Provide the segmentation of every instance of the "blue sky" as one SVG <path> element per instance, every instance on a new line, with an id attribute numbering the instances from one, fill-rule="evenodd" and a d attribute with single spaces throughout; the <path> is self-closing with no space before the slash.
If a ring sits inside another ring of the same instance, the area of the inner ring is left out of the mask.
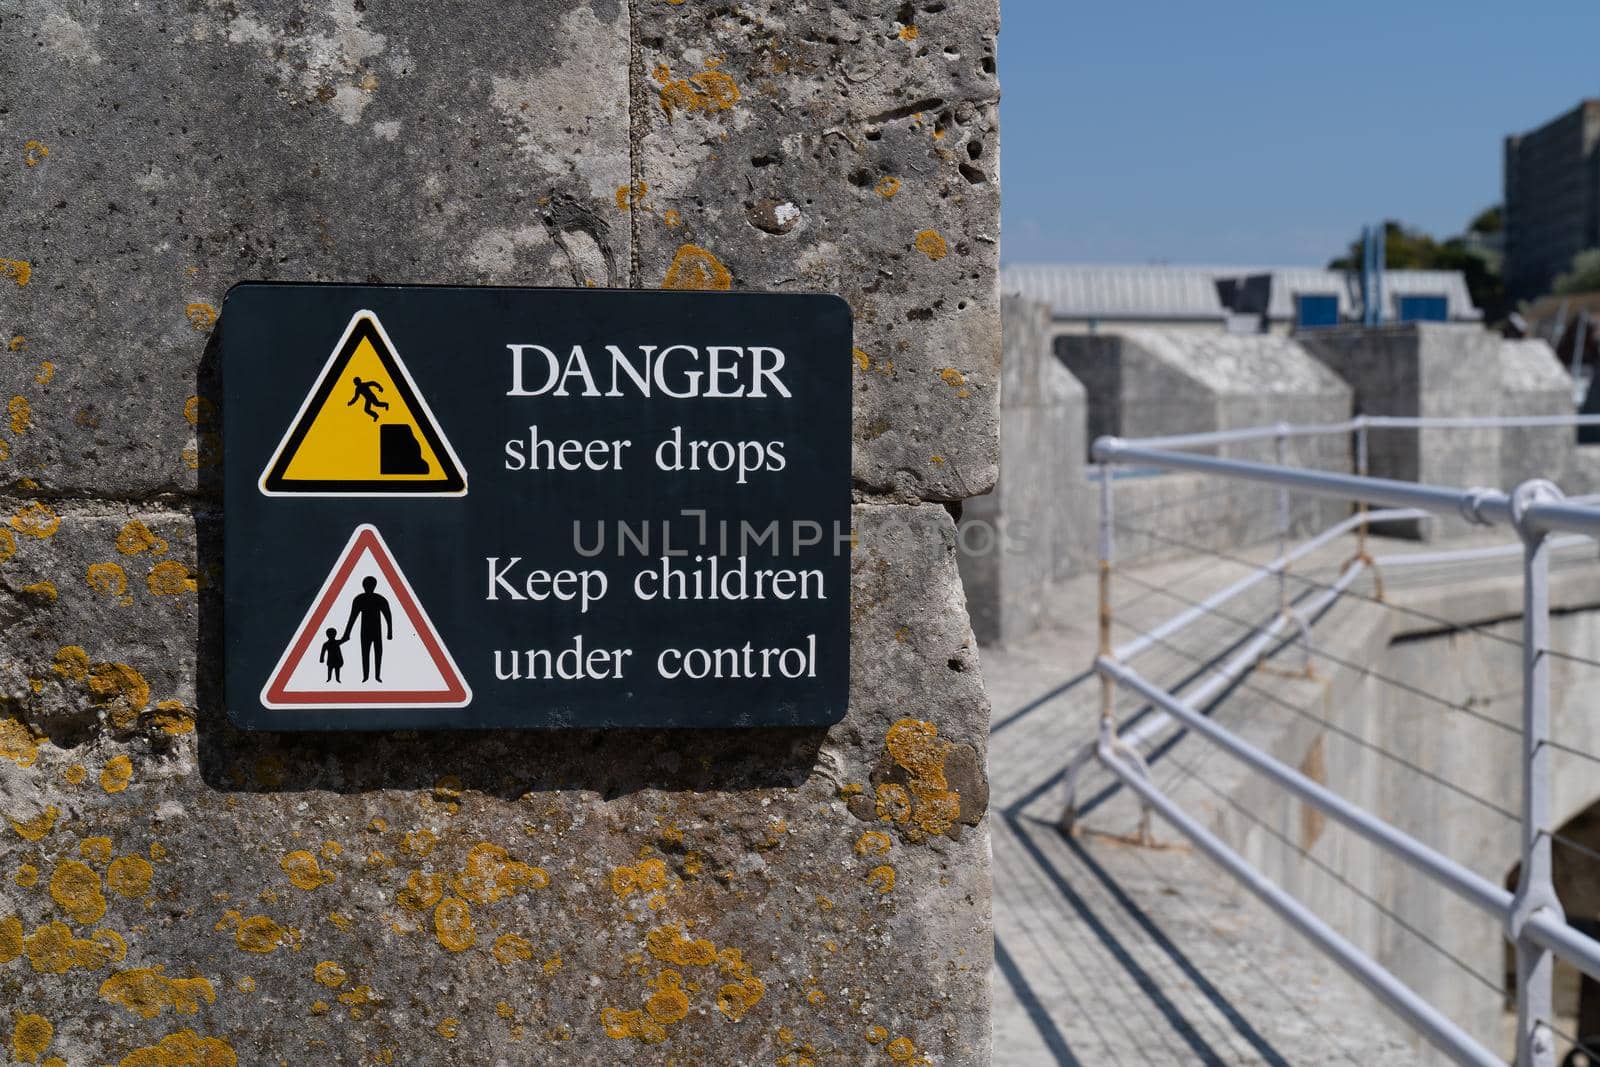
<path id="1" fill-rule="evenodd" d="M 1478 210 L 1500 200 L 1502 136 L 1532 128 L 1600 92 L 1600 4 L 1592 0 L 1541 0 L 1536 4 L 1458 0 L 1313 4 L 1284 0 L 1204 4 L 1174 0 L 1003 0 L 1000 46 L 1003 260 L 1320 265 L 1341 250 L 1365 222 L 1392 216 L 1442 237 L 1459 231 Z"/>

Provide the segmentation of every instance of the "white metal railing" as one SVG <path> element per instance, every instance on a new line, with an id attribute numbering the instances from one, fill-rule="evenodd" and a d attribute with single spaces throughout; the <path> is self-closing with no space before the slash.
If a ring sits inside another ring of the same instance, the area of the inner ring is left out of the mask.
<path id="1" fill-rule="evenodd" d="M 1101 469 L 1099 652 L 1094 666 L 1103 684 L 1099 736 L 1068 760 L 1066 827 L 1077 818 L 1077 794 L 1083 770 L 1096 760 L 1190 840 L 1457 1063 L 1478 1065 L 1503 1063 L 1477 1040 L 1266 877 L 1153 784 L 1138 749 L 1175 719 L 1231 756 L 1500 921 L 1516 950 L 1516 1061 L 1520 1067 L 1554 1067 L 1553 961 L 1558 956 L 1600 982 L 1600 943 L 1568 925 L 1554 889 L 1549 825 L 1552 814 L 1549 657 L 1549 562 L 1553 550 L 1600 536 L 1600 507 L 1565 498 L 1553 483 L 1533 479 L 1508 491 L 1420 484 L 1368 476 L 1368 430 L 1600 426 L 1600 416 L 1557 416 L 1422 418 L 1363 416 L 1336 424 L 1272 426 L 1129 441 L 1102 436 L 1092 449 Z M 1521 865 L 1516 892 L 1506 890 L 1220 726 L 1200 710 L 1262 660 L 1269 649 L 1295 630 L 1311 653 L 1310 625 L 1360 574 L 1388 567 L 1483 559 L 1521 554 L 1523 565 L 1521 768 Z M 1279 487 L 1280 552 L 1275 559 L 1124 644 L 1112 647 L 1111 579 L 1115 556 L 1112 466 L 1120 464 L 1198 472 Z M 1279 612 L 1196 689 L 1180 697 L 1144 677 L 1130 663 L 1144 652 L 1273 576 L 1280 582 Z M 1430 519 L 1441 515 L 1512 527 L 1519 544 L 1374 558 L 1367 553 L 1367 527 L 1374 522 Z M 1290 566 L 1354 530 L 1360 547 L 1335 580 L 1295 610 L 1281 586 Z M 1350 474 L 1294 468 L 1283 462 L 1286 439 L 1321 434 L 1355 434 L 1357 472 Z M 1353 501 L 1361 510 L 1294 548 L 1288 548 L 1288 491 Z M 1263 463 L 1195 453 L 1187 450 L 1264 438 L 1277 441 L 1277 463 Z M 1116 687 L 1136 693 L 1158 710 L 1124 732 L 1113 714 Z"/>

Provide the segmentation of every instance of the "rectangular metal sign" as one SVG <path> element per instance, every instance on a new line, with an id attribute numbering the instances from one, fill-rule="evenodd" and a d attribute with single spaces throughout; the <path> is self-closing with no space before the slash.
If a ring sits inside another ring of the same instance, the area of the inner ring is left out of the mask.
<path id="1" fill-rule="evenodd" d="M 852 319 L 844 301 L 828 295 L 240 283 L 229 292 L 221 320 L 224 467 L 226 692 L 229 714 L 241 727 L 278 730 L 533 727 L 718 727 L 833 724 L 845 714 L 848 685 Z"/>

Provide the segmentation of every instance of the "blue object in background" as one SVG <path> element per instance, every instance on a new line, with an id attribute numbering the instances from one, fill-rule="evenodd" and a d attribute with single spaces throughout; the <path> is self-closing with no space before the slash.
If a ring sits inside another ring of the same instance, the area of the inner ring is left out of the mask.
<path id="1" fill-rule="evenodd" d="M 1402 322 L 1435 321 L 1439 322 L 1448 321 L 1448 299 L 1442 295 L 1399 295 L 1397 299 L 1398 320 Z"/>
<path id="2" fill-rule="evenodd" d="M 1339 303 L 1337 294 L 1295 294 L 1296 322 L 1296 329 L 1334 326 L 1339 325 Z"/>

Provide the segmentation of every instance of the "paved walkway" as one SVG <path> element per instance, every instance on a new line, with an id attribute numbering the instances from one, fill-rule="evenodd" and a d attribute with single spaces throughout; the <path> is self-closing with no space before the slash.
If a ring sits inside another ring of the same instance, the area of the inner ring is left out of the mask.
<path id="1" fill-rule="evenodd" d="M 1064 803 L 1061 771 L 1072 751 L 1092 737 L 1099 704 L 1098 681 L 1086 673 L 1095 645 L 1093 579 L 1064 588 L 1052 626 L 1015 648 L 983 650 L 983 670 L 994 708 L 989 759 L 992 788 L 996 958 L 994 984 L 995 1065 L 1306 1064 L 1398 1065 L 1416 1062 L 1410 1035 L 1371 998 L 1208 861 L 1181 845 L 1176 833 L 1157 819 L 1155 849 L 1127 842 L 1138 815 L 1125 793 L 1106 799 L 1103 774 L 1085 794 L 1092 803 L 1079 838 L 1068 838 L 1054 827 Z M 1183 609 L 1168 593 L 1197 598 L 1246 572 L 1212 558 L 1135 571 L 1149 584 L 1119 579 L 1116 589 L 1117 642 Z M 1222 620 L 1207 620 L 1139 660 L 1142 671 L 1166 685 L 1193 673 L 1247 632 Z M 1277 590 L 1267 582 L 1253 601 L 1235 602 L 1228 610 L 1238 616 L 1270 618 Z M 1158 783 L 1168 788 L 1183 759 L 1200 759 L 1203 740 L 1180 741 Z"/>

